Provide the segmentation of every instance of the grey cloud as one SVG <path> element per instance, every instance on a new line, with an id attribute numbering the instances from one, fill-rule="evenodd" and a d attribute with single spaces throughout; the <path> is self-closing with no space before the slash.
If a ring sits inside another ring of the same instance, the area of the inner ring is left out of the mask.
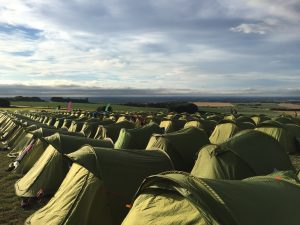
<path id="1" fill-rule="evenodd" d="M 63 76 L 73 81 L 79 80 L 76 76 L 83 80 L 103 79 L 104 84 L 113 73 L 121 83 L 129 80 L 128 76 L 123 78 L 122 74 L 130 74 L 130 80 L 144 80 L 150 82 L 154 75 L 165 82 L 164 74 L 175 68 L 182 71 L 181 76 L 185 78 L 178 81 L 176 75 L 170 76 L 172 80 L 172 86 L 178 82 L 178 86 L 197 87 L 192 77 L 200 78 L 203 73 L 216 79 L 220 73 L 219 80 L 227 80 L 226 86 L 236 90 L 238 86 L 248 87 L 243 76 L 252 72 L 256 76 L 258 86 L 266 82 L 266 86 L 271 86 L 267 83 L 273 78 L 264 79 L 264 74 L 273 74 L 275 82 L 271 83 L 279 88 L 286 87 L 292 83 L 298 83 L 300 57 L 298 51 L 300 44 L 300 33 L 297 21 L 300 6 L 299 1 L 287 0 L 246 1 L 230 0 L 223 1 L 211 0 L 174 0 L 146 1 L 132 0 L 116 0 L 62 1 L 58 0 L 46 1 L 33 1 L 27 0 L 28 7 L 32 10 L 32 15 L 38 15 L 38 19 L 50 25 L 59 31 L 64 31 L 70 36 L 63 41 L 78 51 L 79 58 L 73 57 L 79 65 L 86 54 L 80 55 L 81 52 L 98 52 L 91 60 L 96 59 L 101 62 L 118 58 L 125 66 L 121 69 L 108 68 L 106 72 L 102 67 L 94 72 L 94 67 L 82 69 L 86 71 L 77 71 L 71 67 L 75 65 L 67 62 L 60 68 L 55 70 L 54 66 L 69 55 L 60 58 L 50 52 L 47 58 L 33 58 L 27 62 L 34 63 L 38 60 L 48 62 L 49 70 L 46 74 L 58 79 Z M 77 92 L 85 94 L 82 88 L 76 87 L 68 87 L 65 92 L 62 87 L 56 90 L 60 93 L 65 94 L 69 91 L 73 96 Z M 204 80 L 200 85 L 218 88 L 223 84 Z M 45 26 L 44 38 L 48 40 L 55 39 L 56 33 L 50 34 Z M 43 89 L 36 87 L 46 95 L 55 91 L 52 87 Z M 106 94 L 101 90 L 93 89 L 84 91 L 93 95 L 99 93 Z M 140 92 L 136 89 L 131 90 L 123 89 L 124 93 L 139 94 L 146 92 Z M 152 41 L 147 40 L 148 36 L 156 33 L 160 37 Z M 288 75 L 292 78 L 287 83 L 283 75 Z M 107 93 L 121 93 L 114 90 L 106 89 Z M 134 40 L 146 36 L 145 40 L 139 42 Z M 26 87 L 18 86 L 19 90 L 27 91 Z M 34 75 L 38 76 L 39 71 L 34 71 Z M 255 87 L 255 80 L 250 84 Z M 158 90 L 158 94 L 165 94 Z M 271 7 L 276 7 L 272 12 Z"/>

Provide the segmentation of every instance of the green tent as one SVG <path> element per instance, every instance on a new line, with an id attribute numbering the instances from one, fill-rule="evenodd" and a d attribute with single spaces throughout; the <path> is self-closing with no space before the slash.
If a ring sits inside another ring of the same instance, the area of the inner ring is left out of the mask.
<path id="1" fill-rule="evenodd" d="M 89 138 L 94 138 L 95 136 L 99 125 L 105 125 L 114 123 L 114 121 L 107 119 L 109 120 L 104 120 L 100 121 L 98 120 L 97 122 L 93 121 L 88 121 L 84 122 L 83 126 L 80 132 L 84 134 L 84 136 L 88 137 Z"/>
<path id="2" fill-rule="evenodd" d="M 219 122 L 223 119 L 223 116 L 209 113 L 205 113 L 204 117 L 208 120 L 210 120 L 214 121 L 218 123 Z"/>
<path id="3" fill-rule="evenodd" d="M 247 116 L 240 116 L 234 120 L 236 123 L 250 123 L 254 125 L 255 125 L 255 121 L 251 118 Z"/>
<path id="4" fill-rule="evenodd" d="M 180 170 L 190 172 L 195 162 L 197 156 L 197 152 L 205 145 L 209 144 L 209 140 L 205 131 L 202 129 L 194 127 L 189 127 L 175 132 L 159 135 L 161 134 L 156 134 L 152 136 L 146 148 L 148 150 L 161 150 L 166 152 L 170 157 L 173 163 L 176 170 Z"/>
<path id="5" fill-rule="evenodd" d="M 56 118 L 56 120 L 53 126 L 57 128 L 61 128 L 63 124 L 65 118 L 61 117 L 62 118 Z"/>
<path id="6" fill-rule="evenodd" d="M 300 126 L 295 124 L 285 124 L 285 126 L 290 133 L 296 138 L 296 147 L 295 145 L 297 152 L 300 148 Z"/>
<path id="7" fill-rule="evenodd" d="M 0 141 L 6 141 L 19 129 L 21 129 L 21 123 L 18 122 L 14 120 L 11 120 L 6 123 L 6 124 L 3 128 L 1 134 Z"/>
<path id="8" fill-rule="evenodd" d="M 179 224 L 222 225 L 281 225 L 285 224 L 292 225 L 298 225 L 300 220 L 298 204 L 300 197 L 300 187 L 299 180 L 293 172 L 288 171 L 286 172 L 279 172 L 263 177 L 254 177 L 240 181 L 224 180 L 200 179 L 185 173 L 170 172 L 152 176 L 146 179 L 141 186 L 135 197 L 134 203 L 129 213 L 121 225 L 147 225 L 158 224 L 162 225 Z"/>
<path id="9" fill-rule="evenodd" d="M 11 149 L 9 153 L 8 152 L 8 157 L 10 157 L 14 158 L 18 156 L 26 146 L 28 146 L 31 141 L 33 137 L 33 134 L 29 132 L 25 132 L 27 131 L 25 129 L 24 132 L 21 134 L 19 136 L 14 142 L 10 149 Z"/>
<path id="10" fill-rule="evenodd" d="M 16 167 L 14 171 L 20 173 L 24 174 L 28 172 L 28 171 L 40 157 L 48 146 L 48 142 L 44 140 L 44 136 L 45 137 L 55 134 L 53 133 L 58 133 L 66 135 L 71 136 L 83 137 L 83 135 L 79 133 L 73 132 L 69 132 L 58 129 L 39 128 L 39 129 L 32 131 L 28 132 L 33 135 L 32 138 L 28 144 L 28 145 L 24 146 L 22 150 L 18 153 L 16 158 L 15 160 L 17 163 L 15 167 Z"/>
<path id="11" fill-rule="evenodd" d="M 290 132 L 288 128 L 286 125 L 285 125 L 275 121 L 269 120 L 259 124 L 255 130 L 265 133 L 271 136 L 277 140 L 282 146 L 285 150 L 286 152 L 291 153 L 295 153 L 297 150 L 298 144 L 296 138 L 291 130 Z"/>
<path id="12" fill-rule="evenodd" d="M 239 116 L 239 117 L 234 120 L 236 121 L 234 121 L 240 130 L 250 129 L 254 129 L 256 126 L 255 122 L 249 117 L 243 116 Z"/>
<path id="13" fill-rule="evenodd" d="M 208 136 L 210 136 L 215 128 L 215 127 L 217 124 L 216 122 L 212 120 L 207 120 L 202 119 L 198 120 L 195 120 L 186 122 L 186 125 L 185 123 L 184 128 L 193 127 L 197 127 L 202 129 L 206 131 Z"/>
<path id="14" fill-rule="evenodd" d="M 151 123 L 141 127 L 133 129 L 127 129 L 123 128 L 120 130 L 119 137 L 115 143 L 114 148 L 117 149 L 145 149 L 148 143 L 150 138 L 154 133 L 159 134 L 163 133 L 164 131 L 163 129 L 159 127 L 160 126 L 155 123 Z"/>
<path id="15" fill-rule="evenodd" d="M 209 139 L 212 144 L 220 144 L 224 142 L 233 136 L 238 132 L 240 131 L 240 130 L 236 124 L 232 121 L 226 120 L 222 120 L 224 121 L 219 122 L 218 126 L 217 124 L 213 132 L 210 136 Z"/>
<path id="16" fill-rule="evenodd" d="M 220 179 L 242 179 L 253 176 L 270 174 L 275 170 L 292 170 L 293 167 L 287 154 L 278 142 L 273 138 L 261 132 L 253 130 L 246 130 L 240 132 L 229 140 L 219 145 L 208 145 L 202 148 L 198 154 L 198 158 L 192 171 L 191 172 L 192 175 L 203 178 Z"/>
<path id="17" fill-rule="evenodd" d="M 170 119 L 168 120 L 163 120 L 161 121 L 159 126 L 162 128 L 164 128 L 165 133 L 169 133 L 177 131 L 183 128 L 186 122 L 186 120 L 182 120 Z M 169 116 L 170 118 L 170 115 Z"/>
<path id="18" fill-rule="evenodd" d="M 5 148 L 4 150 L 11 150 L 14 145 L 15 147 L 16 141 L 19 137 L 20 136 L 24 134 L 22 133 L 26 133 L 25 128 L 24 130 L 23 126 L 17 126 L 13 128 L 11 128 L 15 130 L 10 134 L 12 135 L 7 136 L 7 138 L 5 140 L 1 141 L 1 142 Z"/>
<path id="19" fill-rule="evenodd" d="M 282 124 L 292 124 L 293 123 L 292 119 L 287 117 L 282 116 L 280 117 L 273 118 L 271 119 Z"/>
<path id="20" fill-rule="evenodd" d="M 80 132 L 83 126 L 85 121 L 79 120 L 73 120 L 71 123 L 71 124 L 68 130 L 70 132 Z"/>
<path id="21" fill-rule="evenodd" d="M 265 121 L 270 120 L 270 118 L 265 115 L 261 114 L 262 115 L 255 115 L 251 116 L 251 118 L 255 123 L 257 125 Z"/>
<path id="22" fill-rule="evenodd" d="M 17 196 L 24 197 L 32 197 L 36 196 L 37 192 L 42 189 L 45 194 L 48 195 L 55 193 L 55 192 L 63 180 L 68 170 L 68 164 L 63 155 L 75 151 L 85 144 L 90 144 L 91 146 L 113 148 L 113 143 L 109 140 L 100 140 L 90 139 L 83 137 L 78 137 L 65 135 L 58 133 L 54 133 L 56 134 L 43 138 L 48 143 L 48 147 L 46 149 L 30 170 L 20 179 L 15 183 L 15 189 Z"/>
<path id="23" fill-rule="evenodd" d="M 33 135 L 30 141 L 27 145 L 23 147 L 22 151 L 19 152 L 17 158 L 16 156 L 15 162 L 17 162 L 17 165 L 14 171 L 18 173 L 24 174 L 28 172 L 28 171 L 34 164 L 42 154 L 48 145 L 48 143 L 44 140 L 44 136 L 45 137 L 52 135 L 57 132 L 57 129 L 56 129 L 39 128 L 39 129 L 29 132 Z"/>
<path id="24" fill-rule="evenodd" d="M 62 128 L 64 128 L 68 130 L 71 125 L 71 124 L 73 120 L 72 118 L 66 118 L 66 120 L 65 118 L 61 127 Z"/>
<path id="25" fill-rule="evenodd" d="M 171 162 L 167 155 L 161 151 L 122 150 L 122 151 L 100 148 L 93 148 L 89 146 L 85 146 L 67 156 L 74 161 L 71 168 L 59 189 L 47 205 L 37 211 L 26 220 L 25 224 L 77 224 L 84 225 L 97 224 L 101 225 L 120 224 L 128 212 L 127 204 L 130 204 L 133 196 L 141 182 L 148 176 L 173 169 Z"/>
<path id="26" fill-rule="evenodd" d="M 116 123 L 107 125 L 99 125 L 96 133 L 94 138 L 96 139 L 100 139 L 109 138 L 115 143 L 119 136 L 120 130 L 123 128 L 129 129 L 133 129 L 135 127 L 134 123 L 126 120 Z"/>

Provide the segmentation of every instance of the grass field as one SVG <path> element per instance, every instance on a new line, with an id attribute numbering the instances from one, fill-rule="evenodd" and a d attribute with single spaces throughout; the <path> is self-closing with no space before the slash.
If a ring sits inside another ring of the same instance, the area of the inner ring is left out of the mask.
<path id="1" fill-rule="evenodd" d="M 12 108 L 2 108 L 5 110 L 37 110 L 37 109 L 50 111 L 54 111 L 58 105 L 60 105 L 62 110 L 62 111 L 66 109 L 67 105 L 67 103 L 55 102 L 11 102 L 11 104 Z M 139 107 L 134 107 L 117 104 L 112 104 L 113 111 L 124 112 L 155 112 L 166 111 L 166 109 L 162 108 Z M 94 111 L 100 106 L 104 106 L 104 104 L 94 103 L 73 103 L 72 105 L 73 109 L 78 109 L 90 111 Z"/>
<path id="2" fill-rule="evenodd" d="M 25 219 L 38 208 L 33 208 L 28 210 L 24 210 L 20 205 L 20 199 L 15 195 L 14 188 L 14 183 L 21 177 L 14 173 L 6 172 L 8 165 L 12 160 L 6 156 L 7 152 L 0 152 L 0 191 L 0 224 L 24 224 Z"/>
<path id="3" fill-rule="evenodd" d="M 271 110 L 275 108 L 290 109 L 293 107 L 299 106 L 294 104 L 289 104 L 279 103 L 281 104 L 273 103 L 234 103 L 212 102 L 214 103 L 206 102 L 196 102 L 196 104 L 199 108 L 199 110 L 208 112 L 230 114 L 230 111 L 233 106 L 240 114 L 250 115 L 259 114 L 265 114 L 271 117 L 281 114 L 293 114 L 294 112 L 283 111 L 277 110 Z M 0 109 L 12 111 L 19 110 L 39 110 L 54 111 L 59 104 L 61 107 L 61 112 L 66 110 L 67 103 L 55 102 L 11 102 L 12 108 L 2 108 Z M 165 112 L 168 110 L 165 108 L 138 107 L 127 106 L 119 104 L 112 104 L 113 111 L 118 112 Z M 89 111 L 95 111 L 97 107 L 106 105 L 99 103 L 73 103 L 73 109 L 79 109 Z"/>
<path id="4" fill-rule="evenodd" d="M 198 103 L 199 109 L 199 110 L 204 111 L 219 113 L 229 114 L 231 113 L 231 109 L 232 107 L 237 110 L 238 114 L 251 115 L 264 114 L 269 116 L 272 117 L 278 115 L 283 113 L 281 112 L 272 110 L 270 110 L 274 108 L 278 108 L 278 103 L 239 103 L 213 104 L 202 103 L 202 104 Z"/>

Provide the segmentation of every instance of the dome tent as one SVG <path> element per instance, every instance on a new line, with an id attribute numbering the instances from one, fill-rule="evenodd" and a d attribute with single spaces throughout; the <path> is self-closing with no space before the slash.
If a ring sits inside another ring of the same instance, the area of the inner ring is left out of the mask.
<path id="1" fill-rule="evenodd" d="M 133 129 L 128 129 L 122 128 L 120 132 L 119 137 L 115 143 L 114 147 L 116 148 L 114 149 L 145 149 L 150 138 L 153 133 L 158 133 L 160 134 L 164 132 L 162 128 L 161 128 L 155 123 L 151 123 L 142 127 Z"/>
<path id="2" fill-rule="evenodd" d="M 229 140 L 219 145 L 208 145 L 202 148 L 198 154 L 198 158 L 191 172 L 192 175 L 202 178 L 219 179 L 242 179 L 253 176 L 269 174 L 276 170 L 293 170 L 293 167 L 288 156 L 279 143 L 273 138 L 261 132 L 253 130 L 246 130 L 240 132 Z"/>
<path id="3" fill-rule="evenodd" d="M 53 135 L 54 133 L 58 133 L 70 136 L 76 136 L 80 137 L 83 135 L 79 133 L 63 131 L 59 129 L 40 128 L 30 132 L 28 132 L 32 134 L 32 137 L 30 141 L 27 145 L 23 146 L 23 150 L 18 153 L 18 157 L 14 160 L 18 162 L 17 166 L 14 170 L 15 172 L 23 174 L 27 173 L 41 156 L 44 152 L 48 146 L 50 144 L 43 138 Z"/>
<path id="4" fill-rule="evenodd" d="M 82 146 L 86 144 L 97 147 L 102 147 L 113 148 L 113 143 L 109 140 L 100 140 L 90 139 L 83 137 L 78 137 L 63 135 L 59 133 L 55 133 L 55 134 L 45 138 L 45 141 L 49 144 L 47 148 L 39 159 L 29 171 L 20 179 L 15 183 L 15 191 L 18 197 L 35 197 L 38 191 L 42 189 L 45 194 L 48 195 L 55 193 L 55 192 L 63 180 L 69 169 L 68 163 L 65 159 L 64 154 L 67 154 L 77 150 Z"/>
<path id="5" fill-rule="evenodd" d="M 254 177 L 240 181 L 203 179 L 197 178 L 186 173 L 170 172 L 152 176 L 147 178 L 143 183 L 136 194 L 133 206 L 122 224 L 125 225 L 143 225 L 158 224 L 162 225 L 177 224 L 233 225 L 251 225 L 255 224 L 274 225 L 280 225 L 284 224 L 295 225 L 299 225 L 298 200 L 300 197 L 300 187 L 299 180 L 295 174 L 289 170 L 285 172 L 278 172 L 267 176 L 259 177 Z"/>
<path id="6" fill-rule="evenodd" d="M 133 124 L 135 123 L 125 120 L 120 122 L 107 125 L 99 125 L 94 138 L 96 139 L 100 139 L 109 138 L 115 143 L 119 136 L 120 130 L 123 128 L 129 129 L 133 129 L 135 125 Z"/>
<path id="7" fill-rule="evenodd" d="M 107 119 L 109 120 L 88 121 L 84 122 L 83 126 L 80 132 L 84 134 L 83 135 L 89 138 L 94 138 L 95 136 L 99 125 L 103 125 L 110 124 L 114 123 L 114 121 Z"/>
<path id="8" fill-rule="evenodd" d="M 166 154 L 161 151 L 124 150 L 120 151 L 102 148 L 94 148 L 90 146 L 84 146 L 77 151 L 67 155 L 73 162 L 71 168 L 59 189 L 51 200 L 44 207 L 37 211 L 26 220 L 25 224 L 79 224 L 83 225 L 96 224 L 102 225 L 120 224 L 130 209 L 125 206 L 130 203 L 135 192 L 142 181 L 148 176 L 173 169 L 171 161 Z"/>
<path id="9" fill-rule="evenodd" d="M 240 131 L 240 130 L 236 124 L 235 123 L 235 122 L 228 120 L 221 120 L 216 126 L 213 132 L 210 136 L 209 139 L 212 144 L 219 144 L 224 142 L 231 137 Z"/>
<path id="10" fill-rule="evenodd" d="M 286 152 L 291 153 L 295 153 L 298 149 L 298 144 L 295 136 L 294 135 L 292 130 L 289 130 L 288 126 L 285 125 L 275 121 L 269 120 L 259 124 L 255 130 L 265 133 L 271 136 L 277 140 L 282 146 L 285 150 Z"/>
<path id="11" fill-rule="evenodd" d="M 152 136 L 145 150 L 161 150 L 166 152 L 170 157 L 173 163 L 176 170 L 180 170 L 190 172 L 195 162 L 197 155 L 196 155 L 200 148 L 205 145 L 209 144 L 209 140 L 205 131 L 199 128 L 194 127 L 190 127 L 175 132 L 164 134 L 156 134 Z"/>
<path id="12" fill-rule="evenodd" d="M 262 115 L 255 115 L 251 116 L 251 118 L 255 123 L 257 125 L 265 121 L 270 120 L 270 118 L 265 115 L 261 114 Z"/>
<path id="13" fill-rule="evenodd" d="M 164 132 L 167 133 L 168 133 L 172 132 L 177 131 L 183 128 L 186 122 L 186 120 L 182 120 L 176 119 L 177 114 L 171 119 L 167 119 L 171 117 L 168 117 L 161 121 L 159 126 L 162 128 L 164 128 Z"/>
<path id="14" fill-rule="evenodd" d="M 202 129 L 206 131 L 209 137 L 211 135 L 217 123 L 218 122 L 216 122 L 212 120 L 208 120 L 200 119 L 198 120 L 194 120 L 186 122 L 186 125 L 185 123 L 184 128 L 193 127 L 197 127 Z"/>

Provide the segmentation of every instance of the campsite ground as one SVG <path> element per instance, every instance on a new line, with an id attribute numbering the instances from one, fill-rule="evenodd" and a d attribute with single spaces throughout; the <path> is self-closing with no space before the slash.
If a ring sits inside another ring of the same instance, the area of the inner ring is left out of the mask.
<path id="1" fill-rule="evenodd" d="M 1 161 L 0 162 L 0 224 L 24 224 L 25 219 L 37 209 L 33 208 L 28 210 L 24 210 L 20 205 L 20 199 L 15 195 L 14 188 L 14 183 L 21 177 L 14 173 L 6 172 L 8 165 L 12 160 L 6 156 L 7 152 L 0 152 L 0 157 Z"/>
<path id="2" fill-rule="evenodd" d="M 12 160 L 6 156 L 7 152 L 0 152 L 0 224 L 23 224 L 26 218 L 43 205 L 43 203 L 39 203 L 33 208 L 25 210 L 20 206 L 20 199 L 15 195 L 14 188 L 15 183 L 20 177 L 19 175 L 4 171 Z M 237 109 L 239 113 L 252 114 L 258 114 L 263 113 L 272 116 L 281 113 L 279 109 L 283 109 L 282 113 L 290 109 L 294 110 L 296 106 L 292 109 L 290 105 L 281 105 L 274 103 L 237 103 L 233 104 L 229 103 L 225 105 L 223 104 L 210 104 L 206 103 L 198 103 L 199 107 L 201 111 L 218 112 L 229 113 L 232 105 Z M 16 106 L 15 108 L 11 108 L 8 110 L 53 110 L 58 105 L 64 105 L 61 103 L 53 103 L 45 102 L 41 103 L 25 102 L 13 102 L 12 104 Z M 113 109 L 116 111 L 164 111 L 167 109 L 155 108 L 149 108 L 131 107 L 120 105 L 112 105 Z M 80 108 L 84 110 L 94 110 L 98 106 L 95 104 L 76 104 L 72 107 L 76 108 Z M 300 168 L 300 155 L 293 155 L 290 156 L 294 166 L 298 171 Z"/>

